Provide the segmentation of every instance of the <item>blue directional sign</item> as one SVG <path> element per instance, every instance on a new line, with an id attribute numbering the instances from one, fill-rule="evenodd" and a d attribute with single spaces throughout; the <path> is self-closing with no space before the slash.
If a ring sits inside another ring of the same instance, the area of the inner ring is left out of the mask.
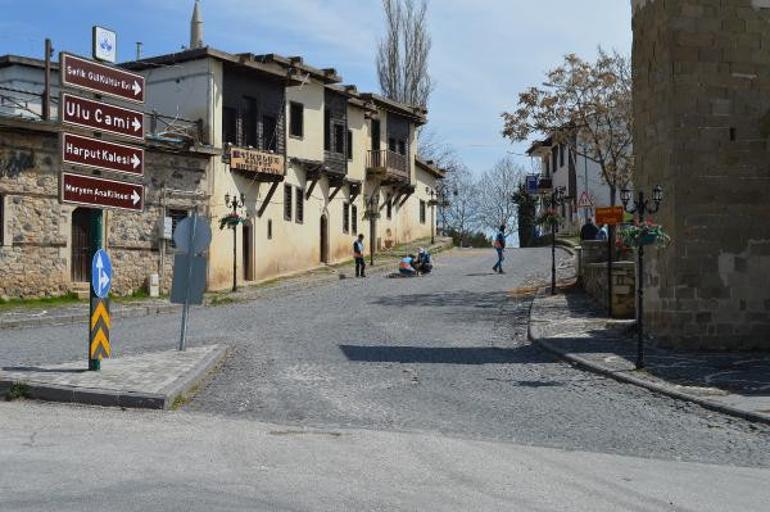
<path id="1" fill-rule="evenodd" d="M 538 193 L 538 176 L 534 175 L 526 176 L 526 184 L 528 193 L 533 195 Z"/>
<path id="2" fill-rule="evenodd" d="M 97 297 L 105 299 L 108 295 L 111 287 L 112 277 L 112 268 L 110 259 L 108 255 L 105 251 L 100 249 L 94 255 L 92 262 L 92 269 L 91 278 L 93 290 Z"/>

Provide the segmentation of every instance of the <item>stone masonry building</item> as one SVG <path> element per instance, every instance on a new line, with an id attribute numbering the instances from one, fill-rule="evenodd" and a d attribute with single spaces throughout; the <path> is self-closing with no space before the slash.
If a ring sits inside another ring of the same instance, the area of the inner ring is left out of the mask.
<path id="1" fill-rule="evenodd" d="M 647 251 L 645 319 L 656 337 L 666 343 L 691 348 L 726 350 L 770 348 L 770 141 L 770 0 L 633 0 L 634 49 L 633 54 L 636 170 L 634 188 L 650 192 L 656 184 L 663 185 L 666 195 L 656 218 L 672 236 L 673 242 L 669 249 Z"/>

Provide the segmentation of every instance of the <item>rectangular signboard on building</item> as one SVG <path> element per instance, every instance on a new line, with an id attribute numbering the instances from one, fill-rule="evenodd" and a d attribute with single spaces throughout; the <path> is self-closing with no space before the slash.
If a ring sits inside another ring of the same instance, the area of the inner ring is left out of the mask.
<path id="1" fill-rule="evenodd" d="M 62 52 L 60 56 L 60 78 L 62 87 L 71 87 L 88 90 L 98 94 L 108 95 L 128 101 L 139 103 L 145 103 L 145 81 L 144 76 Z"/>
<path id="2" fill-rule="evenodd" d="M 137 140 L 144 140 L 144 113 L 135 110 L 119 107 L 62 92 L 60 104 L 60 118 L 63 123 L 102 132 L 114 134 Z"/>
<path id="3" fill-rule="evenodd" d="M 138 212 L 144 211 L 144 185 L 68 173 L 61 173 L 61 202 L 77 204 L 100 208 L 114 208 Z"/>
<path id="4" fill-rule="evenodd" d="M 266 175 L 285 176 L 284 156 L 262 151 L 232 147 L 230 154 L 230 164 L 231 170 L 236 170 Z"/>
<path id="5" fill-rule="evenodd" d="M 63 133 L 61 142 L 62 158 L 63 163 L 137 175 L 143 175 L 144 169 L 144 150 L 140 148 L 67 133 Z"/>

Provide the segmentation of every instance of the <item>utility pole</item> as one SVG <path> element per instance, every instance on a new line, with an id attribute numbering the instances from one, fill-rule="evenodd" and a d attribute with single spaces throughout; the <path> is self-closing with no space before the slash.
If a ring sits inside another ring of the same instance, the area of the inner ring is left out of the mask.
<path id="1" fill-rule="evenodd" d="M 42 119 L 46 121 L 50 120 L 51 90 L 51 58 L 53 50 L 51 39 L 47 38 L 45 40 L 45 59 L 44 82 L 44 86 L 42 110 Z"/>

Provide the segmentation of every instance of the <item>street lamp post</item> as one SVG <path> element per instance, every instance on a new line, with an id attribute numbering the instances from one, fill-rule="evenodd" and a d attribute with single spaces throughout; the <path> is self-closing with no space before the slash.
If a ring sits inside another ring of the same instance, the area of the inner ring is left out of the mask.
<path id="1" fill-rule="evenodd" d="M 640 369 L 644 368 L 644 346 L 643 307 L 644 285 L 644 273 L 643 269 L 644 257 L 644 245 L 638 244 L 637 292 L 637 310 L 636 314 L 637 318 L 637 354 L 636 369 Z M 653 214 L 658 212 L 663 196 L 663 188 L 658 184 L 653 190 L 653 197 L 654 207 L 650 205 L 649 199 L 645 199 L 644 191 L 638 191 L 638 198 L 630 205 L 632 197 L 631 191 L 624 188 L 621 192 L 621 198 L 625 211 L 632 214 L 637 213 L 640 222 L 643 222 L 645 214 Z"/>
<path id="2" fill-rule="evenodd" d="M 551 192 L 550 197 L 544 196 L 543 201 L 546 208 L 551 208 L 555 211 L 558 206 L 562 205 L 565 199 L 564 188 L 562 187 L 558 187 Z M 551 295 L 556 295 L 556 273 L 555 250 L 556 244 L 555 244 L 557 229 L 557 222 L 551 222 L 551 228 L 552 242 L 551 246 L 552 260 L 552 278 Z"/>
<path id="3" fill-rule="evenodd" d="M 233 209 L 232 213 L 237 216 L 238 209 L 243 207 L 245 203 L 245 197 L 243 193 L 239 196 L 235 194 L 231 197 L 229 193 L 225 193 L 225 206 Z M 237 224 L 233 223 L 231 227 L 233 231 L 233 285 L 232 290 L 234 293 L 237 289 Z"/>
<path id="4" fill-rule="evenodd" d="M 430 188 L 431 187 L 426 187 L 426 193 L 429 193 L 430 197 L 429 205 L 431 206 L 431 245 L 435 245 L 435 208 L 437 203 L 436 198 L 436 191 Z"/>

